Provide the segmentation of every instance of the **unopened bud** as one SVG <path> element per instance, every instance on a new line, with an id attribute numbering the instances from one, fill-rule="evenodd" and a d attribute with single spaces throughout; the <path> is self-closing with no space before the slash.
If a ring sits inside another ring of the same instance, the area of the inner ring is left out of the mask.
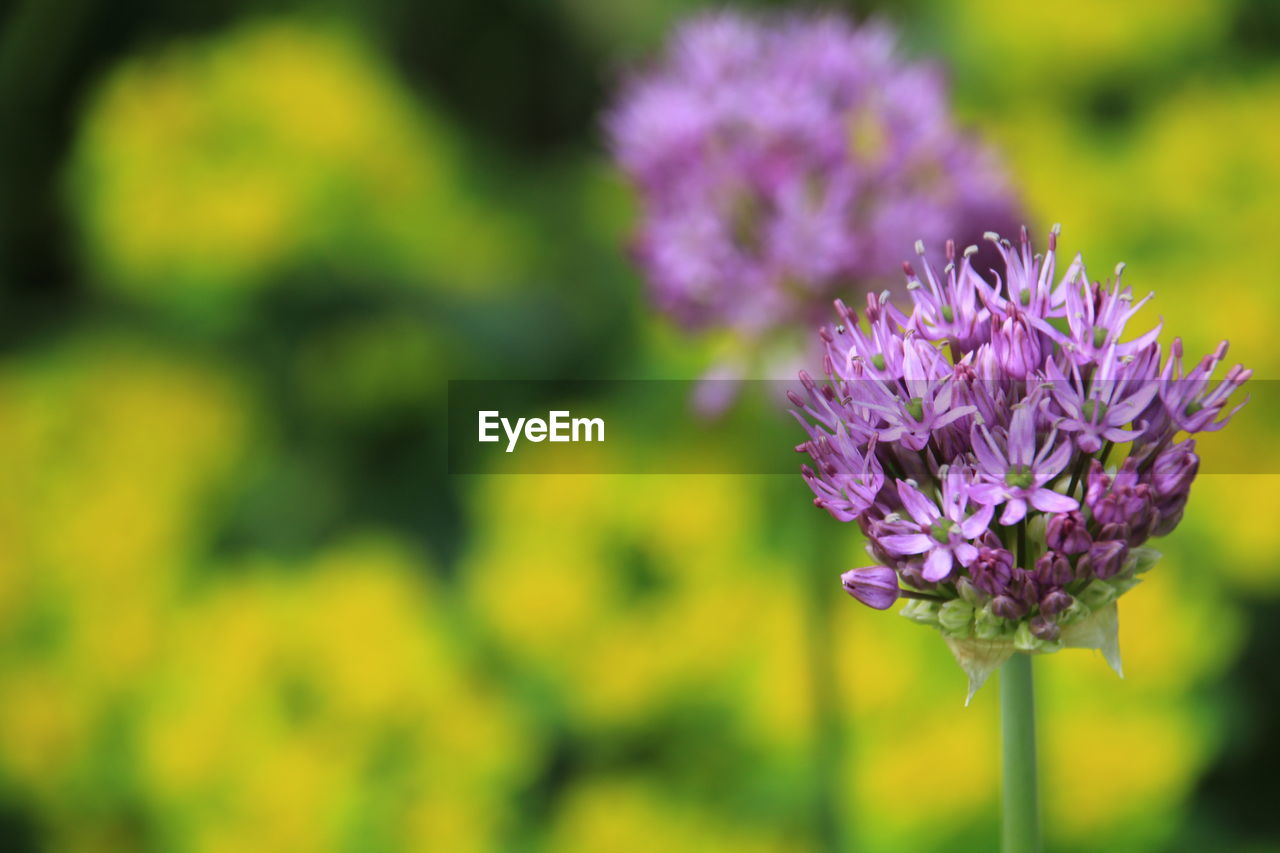
<path id="1" fill-rule="evenodd" d="M 893 569 L 883 566 L 873 566 L 848 570 L 841 575 L 842 586 L 847 593 L 865 605 L 878 610 L 886 610 L 898 599 L 900 592 L 896 573 Z"/>
<path id="2" fill-rule="evenodd" d="M 1070 563 L 1064 555 L 1050 550 L 1040 557 L 1036 562 L 1035 574 L 1037 582 L 1043 586 L 1052 587 L 1061 587 L 1071 582 L 1074 578 L 1074 572 Z"/>
<path id="3" fill-rule="evenodd" d="M 1026 607 L 1022 603 L 1007 595 L 998 595 L 992 601 L 990 606 L 993 614 L 1009 621 L 1019 621 L 1026 613 Z"/>
<path id="4" fill-rule="evenodd" d="M 1128 540 L 1130 536 L 1130 528 L 1127 523 L 1117 522 L 1105 523 L 1100 532 L 1098 538 L 1099 541 L 1116 540 Z"/>
<path id="5" fill-rule="evenodd" d="M 1071 595 L 1060 589 L 1055 589 L 1048 593 L 1040 602 L 1040 610 L 1042 614 L 1048 617 L 1054 616 L 1066 610 L 1073 604 L 1074 600 Z"/>
<path id="6" fill-rule="evenodd" d="M 1059 626 L 1051 620 L 1042 615 L 1031 618 L 1029 625 L 1030 630 L 1033 635 L 1039 639 L 1048 642 L 1052 642 L 1057 640 L 1061 632 Z"/>
<path id="7" fill-rule="evenodd" d="M 1151 530 L 1151 535 L 1158 537 L 1167 535 L 1174 530 L 1181 521 L 1187 501 L 1185 495 L 1180 498 L 1172 499 L 1158 506 L 1156 510 L 1156 519 Z"/>
<path id="8" fill-rule="evenodd" d="M 1096 542 L 1079 561 L 1077 567 L 1077 578 L 1081 579 L 1093 577 L 1103 579 L 1111 577 L 1117 573 L 1124 564 L 1128 554 L 1128 545 L 1123 541 L 1113 540 Z"/>
<path id="9" fill-rule="evenodd" d="M 1083 553 L 1088 550 L 1092 542 L 1083 517 L 1079 510 L 1054 515 L 1049 519 L 1046 530 L 1047 545 L 1052 549 L 1068 555 Z"/>
<path id="10" fill-rule="evenodd" d="M 1187 440 L 1168 447 L 1156 457 L 1151 469 L 1151 484 L 1158 498 L 1164 499 L 1187 492 L 1198 471 L 1200 459 L 1194 452 L 1195 440 Z"/>

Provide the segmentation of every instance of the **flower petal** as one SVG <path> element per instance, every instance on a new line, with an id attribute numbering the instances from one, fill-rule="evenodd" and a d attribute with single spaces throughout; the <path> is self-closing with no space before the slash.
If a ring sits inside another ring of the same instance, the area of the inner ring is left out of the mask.
<path id="1" fill-rule="evenodd" d="M 934 544 L 929 536 L 922 533 L 915 534 L 899 534 L 877 537 L 876 542 L 885 550 L 896 555 L 912 555 L 924 553 L 930 549 Z"/>
<path id="2" fill-rule="evenodd" d="M 935 548 L 924 561 L 923 577 L 927 580 L 933 582 L 941 581 L 950 574 L 953 564 L 952 552 L 945 548 Z"/>
<path id="3" fill-rule="evenodd" d="M 1046 488 L 1042 488 L 1035 491 L 1030 498 L 1031 504 L 1037 509 L 1044 512 L 1066 512 L 1077 509 L 1079 505 L 1076 499 Z"/>
<path id="4" fill-rule="evenodd" d="M 927 498 L 909 483 L 903 480 L 897 480 L 897 489 L 899 496 L 908 512 L 922 526 L 928 526 L 940 517 L 940 512 L 934 503 Z"/>
<path id="5" fill-rule="evenodd" d="M 1000 524 L 1008 526 L 1016 523 L 1024 518 L 1027 510 L 1026 501 L 1020 498 L 1015 498 L 1008 501 L 1000 518 Z"/>

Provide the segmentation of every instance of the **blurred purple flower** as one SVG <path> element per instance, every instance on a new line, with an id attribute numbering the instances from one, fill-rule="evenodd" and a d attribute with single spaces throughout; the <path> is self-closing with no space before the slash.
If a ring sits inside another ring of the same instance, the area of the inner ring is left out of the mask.
<path id="1" fill-rule="evenodd" d="M 660 62 L 627 82 L 605 122 L 614 157 L 639 191 L 644 214 L 634 246 L 658 307 L 689 327 L 728 326 L 753 335 L 815 316 L 814 309 L 839 286 L 884 280 L 918 237 L 939 246 L 946 237 L 972 234 L 1015 217 L 1009 185 L 988 151 L 958 131 L 951 116 L 942 75 L 930 65 L 908 62 L 899 53 L 894 32 L 884 23 L 854 25 L 836 15 L 747 15 L 723 12 L 696 17 L 677 30 Z"/>

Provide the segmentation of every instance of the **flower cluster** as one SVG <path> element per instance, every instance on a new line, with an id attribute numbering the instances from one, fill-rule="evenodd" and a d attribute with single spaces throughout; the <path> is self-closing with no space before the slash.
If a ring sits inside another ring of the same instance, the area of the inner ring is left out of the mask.
<path id="1" fill-rule="evenodd" d="M 659 308 L 689 327 L 725 326 L 753 335 L 809 318 L 839 287 L 876 282 L 901 259 L 918 236 L 939 244 L 943 236 L 980 232 L 974 225 L 1016 221 L 1008 186 L 986 150 L 958 132 L 950 116 L 942 76 L 931 66 L 906 62 L 897 52 L 893 31 L 879 23 L 855 27 L 838 17 L 748 17 L 724 12 L 696 18 L 678 31 L 663 63 L 629 82 L 607 121 L 613 153 L 640 193 L 645 216 L 634 247 Z"/>
<path id="2" fill-rule="evenodd" d="M 1157 328 L 1129 336 L 1126 326 L 1149 297 L 1135 301 L 1118 268 L 1110 283 L 1091 281 L 1078 254 L 1057 280 L 1056 227 L 1044 255 L 1034 254 L 1024 228 L 1019 245 L 986 234 L 1003 258 L 1004 272 L 989 284 L 972 266 L 973 246 L 958 255 L 950 242 L 941 275 L 918 245 L 919 269 L 904 263 L 913 308 L 908 315 L 883 297 L 869 295 L 864 319 L 838 300 L 839 325 L 823 329 L 825 382 L 801 373 L 804 394 L 789 394 L 809 438 L 797 448 L 813 460 L 802 469 L 819 505 L 841 521 L 858 521 L 877 565 L 844 573 L 846 591 L 869 606 L 885 610 L 901 597 L 911 599 L 903 614 L 941 629 L 977 687 L 987 672 L 1014 651 L 1052 651 L 1065 645 L 1101 648 L 1118 668 L 1114 602 L 1159 556 L 1143 544 L 1174 529 L 1181 518 L 1198 465 L 1193 434 L 1222 428 L 1239 407 L 1228 408 L 1231 396 L 1251 374 L 1238 364 L 1214 381 L 1227 343 L 1185 371 L 1180 340 L 1162 357 Z"/>

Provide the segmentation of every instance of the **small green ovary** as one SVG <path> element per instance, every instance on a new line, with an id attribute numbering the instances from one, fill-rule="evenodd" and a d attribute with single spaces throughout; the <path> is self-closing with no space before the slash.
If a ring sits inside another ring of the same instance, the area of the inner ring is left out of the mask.
<path id="1" fill-rule="evenodd" d="M 1005 476 L 1005 481 L 1008 486 L 1020 489 L 1027 489 L 1031 487 L 1034 481 L 1031 471 L 1023 467 L 1018 467 L 1007 472 Z"/>
<path id="2" fill-rule="evenodd" d="M 913 397 L 905 405 L 906 410 L 915 421 L 920 422 L 923 420 L 923 400 L 919 397 Z"/>
<path id="3" fill-rule="evenodd" d="M 1090 399 L 1083 404 L 1081 410 L 1085 420 L 1091 423 L 1100 423 L 1106 416 L 1108 410 L 1106 404 L 1096 400 Z"/>

